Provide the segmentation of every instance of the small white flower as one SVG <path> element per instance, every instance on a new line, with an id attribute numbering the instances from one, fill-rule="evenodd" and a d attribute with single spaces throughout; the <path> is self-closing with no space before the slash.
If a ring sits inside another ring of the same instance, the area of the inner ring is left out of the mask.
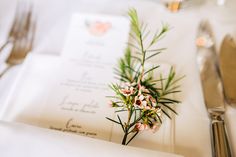
<path id="1" fill-rule="evenodd" d="M 145 96 L 141 94 L 141 95 L 136 96 L 135 99 L 135 104 L 140 108 L 145 108 L 147 105 L 147 101 L 145 100 Z"/>
<path id="2" fill-rule="evenodd" d="M 135 128 L 139 130 L 140 131 L 148 130 L 149 128 L 150 127 L 146 124 L 140 123 L 142 122 L 138 122 L 137 124 L 136 122 Z"/>
<path id="3" fill-rule="evenodd" d="M 134 94 L 134 86 L 133 88 L 132 84 L 128 83 L 125 83 L 125 86 L 121 89 L 120 90 L 121 93 L 125 96 L 129 96 L 133 94 Z"/>

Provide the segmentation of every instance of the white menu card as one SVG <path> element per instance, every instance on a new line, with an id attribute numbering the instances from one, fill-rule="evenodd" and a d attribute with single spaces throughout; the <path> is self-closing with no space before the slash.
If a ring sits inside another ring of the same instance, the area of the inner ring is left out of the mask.
<path id="1" fill-rule="evenodd" d="M 61 55 L 72 58 L 78 58 L 94 60 L 96 62 L 102 60 L 108 61 L 110 60 L 113 64 L 122 56 L 127 45 L 129 35 L 130 25 L 129 21 L 126 17 L 118 16 L 105 15 L 93 14 L 74 14 L 71 19 L 71 22 L 67 36 L 67 39 Z"/>

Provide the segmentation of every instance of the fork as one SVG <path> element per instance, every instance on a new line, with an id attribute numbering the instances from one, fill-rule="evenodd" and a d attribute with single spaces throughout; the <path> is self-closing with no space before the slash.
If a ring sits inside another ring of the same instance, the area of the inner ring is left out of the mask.
<path id="1" fill-rule="evenodd" d="M 32 50 L 35 32 L 36 24 L 35 20 L 32 19 L 32 6 L 23 5 L 20 4 L 18 9 L 22 10 L 22 14 L 17 15 L 16 19 L 14 22 L 13 27 L 9 34 L 8 42 L 11 42 L 13 45 L 10 54 L 6 60 L 5 65 L 3 69 L 0 74 L 0 78 L 12 67 L 15 65 L 22 63 L 27 54 Z"/>
<path id="2" fill-rule="evenodd" d="M 22 13 L 23 4 L 21 1 L 21 3 L 18 1 L 16 8 L 15 16 L 10 30 L 8 34 L 7 40 L 6 41 L 0 48 L 0 52 L 2 52 L 5 47 L 9 44 L 13 42 L 13 41 L 19 37 L 19 32 L 21 32 L 22 27 L 21 27 L 24 16 L 23 18 Z"/>

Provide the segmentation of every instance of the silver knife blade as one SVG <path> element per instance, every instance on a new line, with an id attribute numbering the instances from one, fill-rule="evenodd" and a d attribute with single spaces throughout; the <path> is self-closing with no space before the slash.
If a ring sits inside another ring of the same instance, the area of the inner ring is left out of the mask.
<path id="1" fill-rule="evenodd" d="M 197 40 L 196 40 L 198 48 L 197 57 L 198 66 L 199 66 L 201 80 L 203 92 L 205 103 L 207 109 L 210 114 L 218 114 L 216 115 L 223 114 L 225 111 L 224 100 L 223 89 L 222 85 L 218 71 L 217 64 L 217 58 L 214 46 L 214 38 L 212 34 L 211 28 L 208 22 L 203 20 L 200 24 L 199 29 Z"/>
<path id="2" fill-rule="evenodd" d="M 196 44 L 198 48 L 197 53 L 197 61 L 199 68 L 200 75 L 205 104 L 211 120 L 211 129 L 212 151 L 212 157 L 231 157 L 231 152 L 226 132 L 226 129 L 224 121 L 225 106 L 224 99 L 222 83 L 220 77 L 217 63 L 218 63 L 216 54 L 214 46 L 214 39 L 210 24 L 206 21 L 202 21 L 199 26 L 197 39 Z"/>

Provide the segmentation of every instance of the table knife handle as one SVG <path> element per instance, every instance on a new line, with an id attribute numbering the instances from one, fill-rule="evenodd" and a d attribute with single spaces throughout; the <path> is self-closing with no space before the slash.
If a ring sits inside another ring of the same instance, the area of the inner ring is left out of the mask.
<path id="1" fill-rule="evenodd" d="M 230 147 L 228 139 L 225 125 L 224 120 L 220 117 L 222 116 L 217 116 L 213 118 L 212 117 L 211 127 L 212 131 L 212 135 L 213 153 L 213 157 L 230 157 L 232 156 Z"/>

